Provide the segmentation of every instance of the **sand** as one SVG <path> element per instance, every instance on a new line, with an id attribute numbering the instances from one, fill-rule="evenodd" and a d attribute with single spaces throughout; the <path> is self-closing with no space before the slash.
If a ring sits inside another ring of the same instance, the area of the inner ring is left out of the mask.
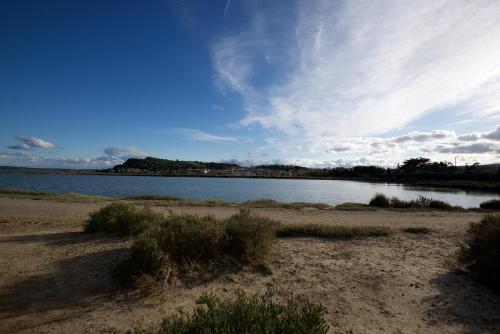
<path id="1" fill-rule="evenodd" d="M 119 289 L 110 274 L 111 269 L 127 256 L 131 241 L 109 238 L 101 239 L 81 233 L 81 225 L 89 213 L 104 203 L 69 203 L 39 200 L 0 198 L 0 333 L 123 333 L 137 324 L 145 326 L 157 324 L 163 315 L 173 312 L 180 307 L 190 311 L 197 296 L 206 291 L 229 297 L 239 288 L 251 293 L 275 289 L 277 299 L 286 300 L 291 294 L 302 295 L 325 306 L 332 333 L 420 333 L 500 333 L 500 294 L 479 284 L 455 262 L 457 252 L 464 238 L 469 222 L 479 221 L 484 214 L 477 212 L 448 212 L 379 210 L 375 211 L 351 211 L 306 209 L 252 209 L 255 213 L 290 224 L 309 222 L 342 225 L 380 225 L 394 227 L 425 226 L 433 229 L 435 233 L 420 236 L 399 232 L 390 237 L 338 241 L 309 238 L 279 239 L 273 249 L 272 262 L 273 275 L 267 276 L 249 271 L 225 274 L 208 282 L 195 284 L 179 283 L 165 288 L 161 294 L 145 296 L 134 290 Z M 237 212 L 238 207 L 154 207 L 155 210 L 214 215 L 225 217 Z"/>

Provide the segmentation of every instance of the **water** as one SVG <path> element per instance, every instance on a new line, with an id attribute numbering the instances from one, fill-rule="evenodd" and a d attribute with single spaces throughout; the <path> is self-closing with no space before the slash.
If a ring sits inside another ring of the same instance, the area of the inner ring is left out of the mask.
<path id="1" fill-rule="evenodd" d="M 389 197 L 396 196 L 403 200 L 415 199 L 420 195 L 448 202 L 453 205 L 459 205 L 465 207 L 478 207 L 481 202 L 493 198 L 500 198 L 500 195 L 449 189 L 393 184 L 332 180 L 300 180 L 278 179 L 222 178 L 184 177 L 111 176 L 87 175 L 62 175 L 40 174 L 10 173 L 0 173 L 0 188 L 22 189 L 60 193 L 72 192 L 90 195 L 99 195 L 115 197 L 147 194 L 158 195 L 169 195 L 189 199 L 221 199 L 232 202 L 242 202 L 248 200 L 267 198 L 282 202 L 321 202 L 334 205 L 346 202 L 354 202 L 367 203 L 375 193 L 382 193 Z"/>

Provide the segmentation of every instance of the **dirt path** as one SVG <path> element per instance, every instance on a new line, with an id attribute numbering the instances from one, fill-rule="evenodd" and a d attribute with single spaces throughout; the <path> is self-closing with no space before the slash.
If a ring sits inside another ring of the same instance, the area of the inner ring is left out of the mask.
<path id="1" fill-rule="evenodd" d="M 155 324 L 166 313 L 174 312 L 177 307 L 191 308 L 197 296 L 206 291 L 229 296 L 238 288 L 251 292 L 262 292 L 272 287 L 280 298 L 286 299 L 291 293 L 303 295 L 326 306 L 333 333 L 345 333 L 348 329 L 355 333 L 500 333 L 500 295 L 485 288 L 460 271 L 454 269 L 454 258 L 469 222 L 479 220 L 482 214 L 472 212 L 455 213 L 437 212 L 363 211 L 268 209 L 254 209 L 258 213 L 290 224 L 310 222 L 346 225 L 384 225 L 396 228 L 407 226 L 427 226 L 437 231 L 431 235 L 417 236 L 399 233 L 387 238 L 341 241 L 306 239 L 280 239 L 274 248 L 272 266 L 274 273 L 271 277 L 249 272 L 227 274 L 207 283 L 193 286 L 179 285 L 170 287 L 160 296 L 142 297 L 135 292 L 118 289 L 110 275 L 111 269 L 127 256 L 130 240 L 100 239 L 80 233 L 82 221 L 103 203 L 69 203 L 0 198 L 0 333 L 66 333 L 125 332 L 136 323 Z M 160 208 L 154 210 L 228 216 L 239 210 L 234 207 L 178 207 Z"/>

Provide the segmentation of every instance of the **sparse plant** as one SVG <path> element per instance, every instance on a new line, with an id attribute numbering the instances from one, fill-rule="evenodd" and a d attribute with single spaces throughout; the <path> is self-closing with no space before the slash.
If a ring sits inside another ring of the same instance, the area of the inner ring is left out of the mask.
<path id="1" fill-rule="evenodd" d="M 408 227 L 410 228 L 406 228 L 402 229 L 403 232 L 413 234 L 428 234 L 432 233 L 432 230 L 430 228 L 424 227 Z"/>
<path id="2" fill-rule="evenodd" d="M 278 237 L 317 237 L 329 239 L 350 239 L 358 237 L 374 237 L 387 236 L 391 234 L 391 229 L 387 227 L 375 226 L 361 226 L 357 227 L 347 226 L 338 226 L 322 224 L 299 224 L 295 225 L 283 225 L 279 227 L 276 233 Z"/>
<path id="3" fill-rule="evenodd" d="M 325 308 L 318 304 L 312 303 L 303 298 L 291 298 L 284 304 L 273 301 L 271 293 L 260 295 L 247 296 L 244 292 L 239 291 L 233 300 L 219 298 L 212 294 L 203 294 L 196 301 L 197 306 L 191 314 L 182 311 L 163 319 L 159 329 L 153 333 L 162 334 L 205 333 L 205 334 L 236 333 L 256 334 L 265 333 L 282 333 L 327 334 L 329 327 L 328 322 L 324 319 L 326 312 Z"/>
<path id="4" fill-rule="evenodd" d="M 468 232 L 468 237 L 461 250 L 460 257 L 461 262 L 468 266 L 470 270 L 478 274 L 480 279 L 490 284 L 500 287 L 500 215 L 485 216 L 479 223 L 471 223 Z"/>

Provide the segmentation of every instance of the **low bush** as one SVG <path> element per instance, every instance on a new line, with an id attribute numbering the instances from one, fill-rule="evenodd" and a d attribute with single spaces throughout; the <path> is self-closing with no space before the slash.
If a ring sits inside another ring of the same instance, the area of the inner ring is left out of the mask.
<path id="1" fill-rule="evenodd" d="M 433 231 L 432 230 L 426 227 L 408 227 L 410 228 L 406 228 L 402 229 L 403 232 L 413 234 L 429 234 Z"/>
<path id="2" fill-rule="evenodd" d="M 358 237 L 372 237 L 387 236 L 391 234 L 391 229 L 387 227 L 373 226 L 361 226 L 357 227 L 339 226 L 316 224 L 301 224 L 299 225 L 283 225 L 278 228 L 276 234 L 279 237 L 317 237 L 329 239 L 350 239 Z"/>
<path id="3" fill-rule="evenodd" d="M 172 196 L 158 195 L 133 195 L 135 196 L 130 196 L 122 198 L 125 200 L 134 200 L 153 201 L 179 201 L 183 199 L 176 197 Z"/>
<path id="4" fill-rule="evenodd" d="M 391 208 L 406 209 L 410 208 L 415 209 L 430 209 L 447 210 L 451 210 L 455 209 L 458 210 L 463 208 L 457 206 L 453 206 L 446 202 L 429 198 L 422 196 L 420 196 L 416 199 L 406 201 L 400 199 L 396 197 L 393 197 L 389 200 L 385 195 L 381 194 L 376 194 L 372 199 L 368 205 L 373 206 L 387 208 Z"/>
<path id="5" fill-rule="evenodd" d="M 271 333 L 292 333 L 315 334 L 324 334 L 328 332 L 329 326 L 324 317 L 326 312 L 324 307 L 300 298 L 292 298 L 285 304 L 274 302 L 270 294 L 248 296 L 240 291 L 234 300 L 223 300 L 211 294 L 203 294 L 197 299 L 195 308 L 192 314 L 181 312 L 163 319 L 159 329 L 153 333 L 164 334 L 203 333 L 207 334 L 240 333 L 250 334 Z M 141 333 L 141 329 L 136 332 Z"/>
<path id="6" fill-rule="evenodd" d="M 385 195 L 378 193 L 370 200 L 369 205 L 370 206 L 385 208 L 391 207 L 390 206 L 390 201 Z"/>
<path id="7" fill-rule="evenodd" d="M 230 217 L 225 223 L 225 240 L 227 252 L 240 261 L 244 263 L 258 263 L 265 260 L 270 250 L 272 243 L 276 236 L 276 229 L 279 224 L 271 219 L 251 215 L 248 211 L 241 211 L 240 214 Z"/>
<path id="8" fill-rule="evenodd" d="M 498 199 L 492 199 L 481 203 L 480 206 L 481 209 L 498 210 L 500 210 L 500 200 Z"/>
<path id="9" fill-rule="evenodd" d="M 154 212 L 147 208 L 139 209 L 130 204 L 122 203 L 112 203 L 96 211 L 91 213 L 89 218 L 85 223 L 84 228 L 84 232 L 89 233 L 97 233 L 116 234 L 124 236 L 128 236 L 137 234 L 146 229 L 147 226 L 161 222 L 164 219 L 162 215 Z"/>
<path id="10" fill-rule="evenodd" d="M 478 223 L 471 223 L 468 232 L 468 238 L 461 250 L 460 259 L 463 263 L 469 267 L 471 271 L 477 273 L 480 279 L 490 284 L 500 287 L 500 214 L 493 216 L 486 216 Z"/>
<path id="11" fill-rule="evenodd" d="M 183 271 L 194 264 L 198 266 L 218 264 L 219 268 L 229 263 L 243 265 L 243 264 L 258 265 L 266 260 L 275 236 L 275 226 L 278 224 L 268 219 L 245 214 L 239 214 L 224 220 L 219 220 L 211 216 L 202 217 L 191 215 L 172 215 L 166 218 L 159 224 L 151 226 L 143 232 L 132 246 L 130 258 L 119 270 L 119 276 L 128 275 L 119 279 L 126 279 L 146 274 L 158 278 L 163 278 L 168 270 Z"/>
<path id="12" fill-rule="evenodd" d="M 443 210 L 462 209 L 459 207 L 454 207 L 448 203 L 443 201 L 437 200 L 431 200 L 428 205 L 428 208 L 435 209 Z"/>
<path id="13" fill-rule="evenodd" d="M 376 210 L 375 208 L 368 206 L 370 205 L 360 203 L 352 202 L 344 202 L 346 203 L 342 203 L 335 206 L 335 209 L 339 210 L 348 211 L 359 211 L 372 210 Z"/>
<path id="14" fill-rule="evenodd" d="M 259 199 L 257 200 L 250 200 L 242 203 L 241 206 L 244 207 L 268 208 L 278 208 L 297 209 L 308 208 L 325 209 L 329 209 L 333 207 L 325 203 L 311 203 L 301 202 L 283 203 L 270 199 Z"/>

